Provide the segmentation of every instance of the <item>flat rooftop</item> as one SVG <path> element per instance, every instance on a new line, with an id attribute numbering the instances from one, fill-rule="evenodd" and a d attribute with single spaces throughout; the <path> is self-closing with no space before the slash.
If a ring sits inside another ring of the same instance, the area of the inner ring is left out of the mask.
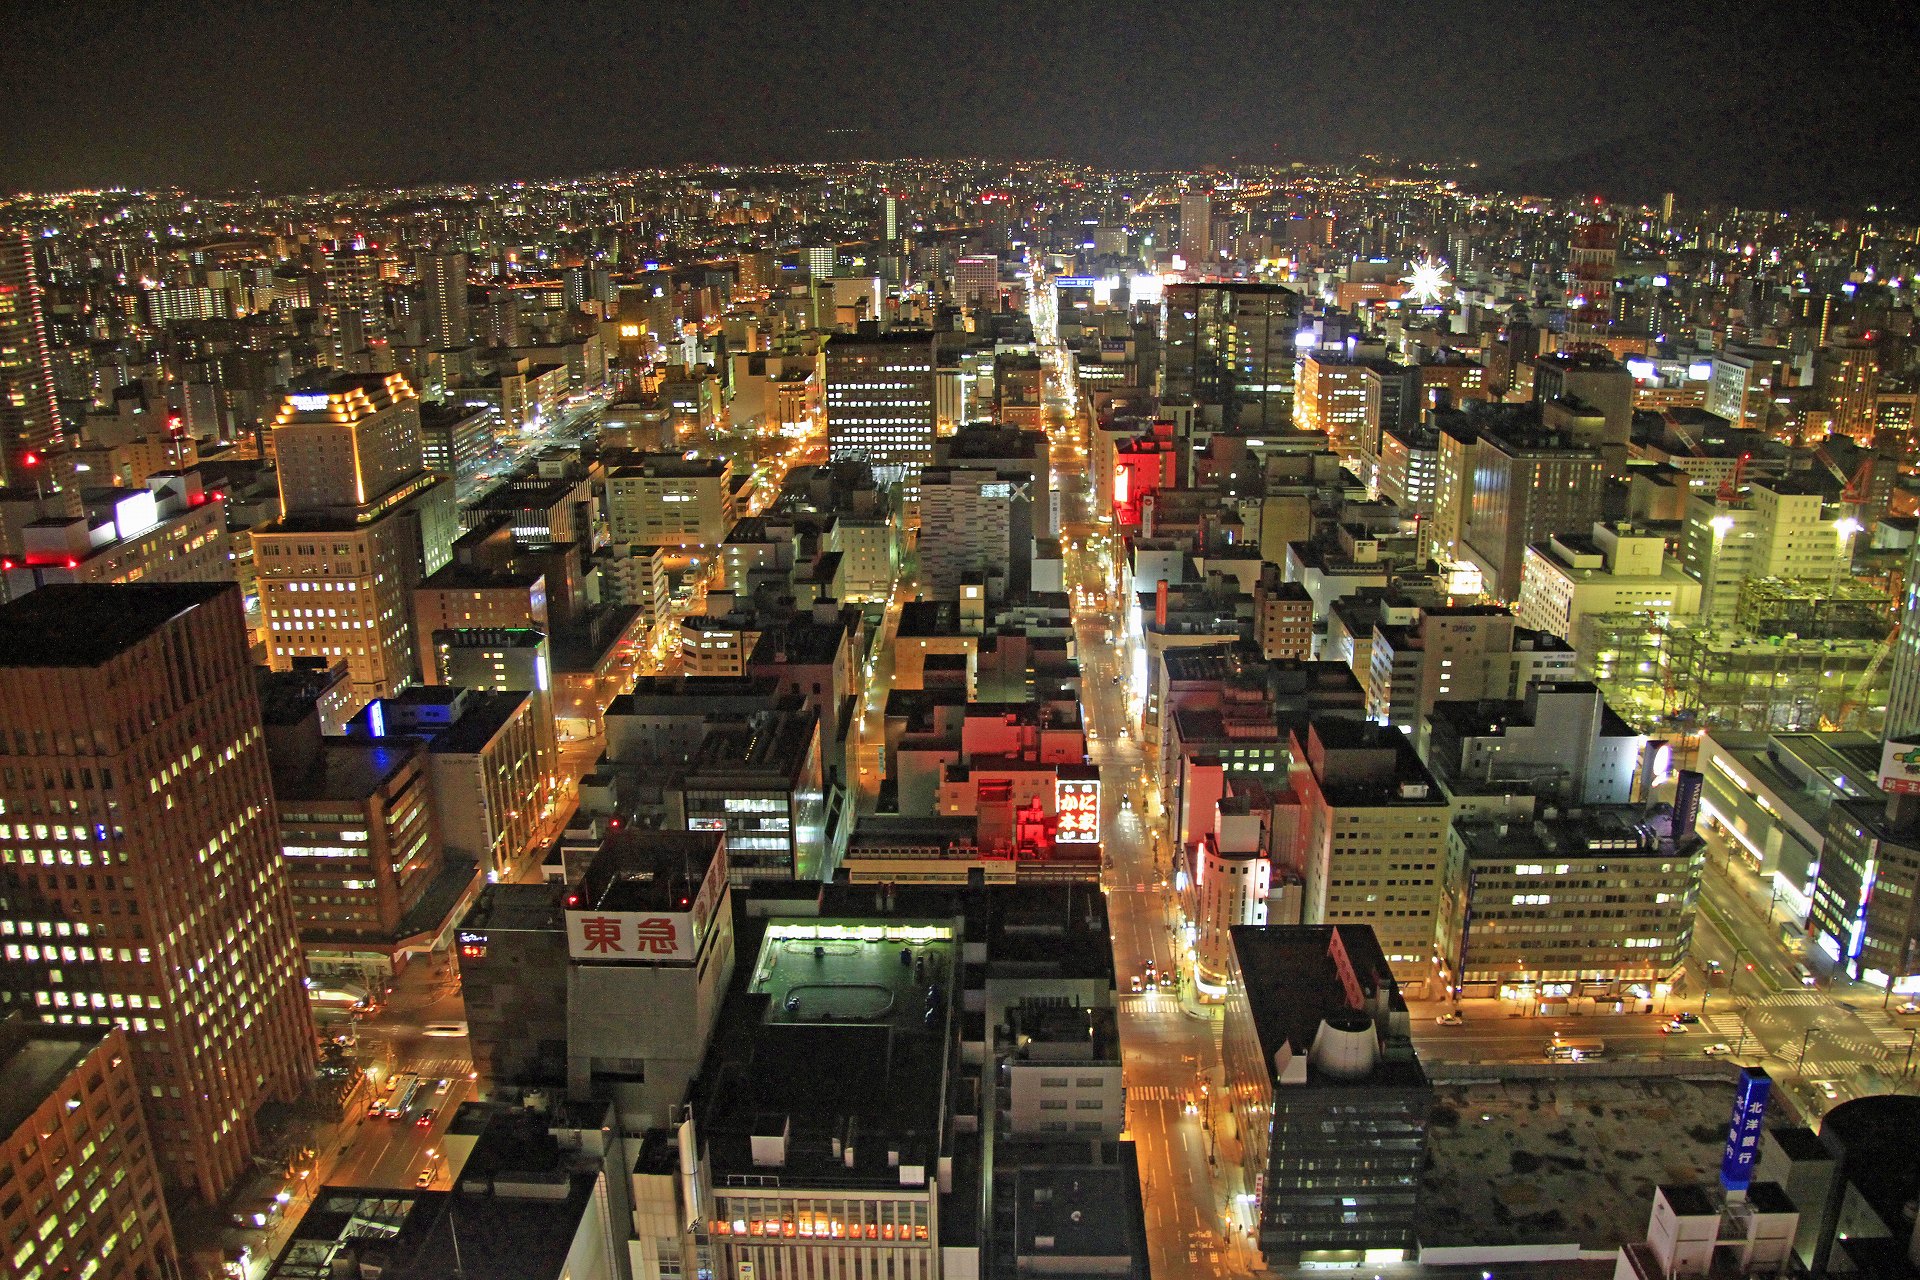
<path id="1" fill-rule="evenodd" d="M 177 616 L 238 588 L 230 583 L 183 583 L 164 585 L 48 584 L 0 608 L 0 665 L 21 668 L 48 667 L 98 667 L 134 647 Z"/>
<path id="2" fill-rule="evenodd" d="M 1552 1079 L 1437 1086 L 1428 1128 L 1430 1163 L 1420 1190 L 1418 1237 L 1423 1247 L 1577 1242 L 1591 1251 L 1644 1240 L 1655 1186 L 1716 1184 L 1734 1092 L 1731 1080 L 1659 1078 L 1583 1078 L 1573 1070 Z"/>
<path id="3" fill-rule="evenodd" d="M 1363 998 L 1371 1004 L 1384 992 L 1390 1012 L 1405 1015 L 1405 1006 L 1371 927 L 1344 925 L 1340 926 L 1236 926 L 1231 929 L 1232 943 L 1264 1060 L 1271 1063 L 1284 1047 L 1299 1055 L 1310 1051 L 1323 1021 L 1332 1016 L 1362 1012 L 1351 1003 L 1345 979 L 1350 974 Z M 1421 1088 L 1427 1085 L 1427 1075 L 1406 1041 L 1404 1055 L 1387 1053 L 1388 1034 L 1378 1018 L 1373 1020 L 1382 1051 L 1372 1071 L 1364 1080 L 1339 1081 L 1342 1088 L 1375 1087 Z M 1348 961 L 1345 973 L 1337 959 L 1336 942 Z M 1321 1082 L 1310 1061 L 1308 1086 Z"/>
<path id="4" fill-rule="evenodd" d="M 581 885 L 583 904 L 590 909 L 608 911 L 685 911 L 698 893 L 723 844 L 724 834 L 715 832 L 692 832 L 625 830 L 608 834 L 588 866 Z"/>
<path id="5" fill-rule="evenodd" d="M 530 932 L 559 933 L 564 930 L 563 888 L 549 884 L 500 884 L 487 884 L 460 924 L 461 929 L 494 932 Z"/>
<path id="6" fill-rule="evenodd" d="M 424 751 L 424 744 L 406 737 L 371 741 L 333 738 L 323 739 L 312 768 L 296 771 L 274 770 L 274 796 L 284 810 L 287 803 L 336 802 L 342 804 L 357 804 L 374 795 Z"/>
<path id="7" fill-rule="evenodd" d="M 0 1064 L 0 1135 L 12 1135 L 100 1044 L 107 1034 L 105 1030 L 90 1033 L 28 1024 L 19 1028 L 22 1038 Z"/>
<path id="8" fill-rule="evenodd" d="M 953 1032 L 960 947 L 955 919 L 932 917 L 821 917 L 767 920 L 757 948 L 743 937 L 742 954 L 755 956 L 727 1000 L 695 1090 L 717 1185 L 734 1175 L 755 1176 L 775 1171 L 753 1160 L 754 1137 L 787 1134 L 779 1176 L 789 1185 L 903 1188 L 903 1167 L 922 1167 L 926 1186 L 933 1185 L 944 1138 L 948 1074 L 957 1039 Z M 851 1135 L 853 1162 L 833 1147 Z"/>

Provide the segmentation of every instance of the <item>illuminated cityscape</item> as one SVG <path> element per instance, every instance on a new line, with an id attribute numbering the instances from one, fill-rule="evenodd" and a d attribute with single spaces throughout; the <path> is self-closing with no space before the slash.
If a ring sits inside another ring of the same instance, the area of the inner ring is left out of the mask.
<path id="1" fill-rule="evenodd" d="M 776 21 L 532 5 L 511 34 L 429 5 L 364 28 L 207 12 L 232 64 L 213 68 L 184 11 L 154 21 L 137 68 L 104 30 L 52 12 L 23 18 L 0 196 L 0 1279 L 22 1280 L 1018 1280 L 1022 1277 L 1920 1277 L 1920 296 L 1910 17 L 1842 23 L 1825 50 L 1684 15 L 1498 17 L 1444 1 L 1377 21 L 1221 7 L 1206 51 L 1165 14 L 794 14 Z"/>

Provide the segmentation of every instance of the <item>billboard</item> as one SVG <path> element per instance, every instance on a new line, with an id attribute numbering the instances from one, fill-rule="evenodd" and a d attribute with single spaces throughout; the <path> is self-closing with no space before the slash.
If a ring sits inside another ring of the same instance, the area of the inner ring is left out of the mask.
<path id="1" fill-rule="evenodd" d="M 644 912 L 571 910 L 566 912 L 569 957 L 576 960 L 693 961 L 698 941 L 692 912 Z"/>
<path id="2" fill-rule="evenodd" d="M 1729 1191 L 1745 1191 L 1751 1183 L 1754 1165 L 1757 1161 L 1765 1111 L 1770 1094 L 1771 1078 L 1762 1067 L 1742 1068 L 1737 1087 L 1720 1176 L 1723 1187 Z"/>
<path id="3" fill-rule="evenodd" d="M 1102 277 L 1088 276 L 1059 276 L 1054 279 L 1053 283 L 1058 288 L 1081 289 L 1092 289 L 1105 282 Z"/>
<path id="4" fill-rule="evenodd" d="M 1100 839 L 1099 821 L 1100 813 L 1100 783 L 1096 780 L 1062 780 L 1056 780 L 1056 809 L 1057 821 L 1056 842 L 1062 844 L 1097 844 Z"/>
<path id="5" fill-rule="evenodd" d="M 1889 740 L 1884 744 L 1878 779 L 1879 788 L 1890 794 L 1920 794 L 1920 743 Z"/>
<path id="6" fill-rule="evenodd" d="M 1695 770 L 1681 770 L 1677 775 L 1674 805 L 1673 838 L 1678 842 L 1684 842 L 1695 833 L 1699 822 L 1704 786 L 1704 775 Z"/>

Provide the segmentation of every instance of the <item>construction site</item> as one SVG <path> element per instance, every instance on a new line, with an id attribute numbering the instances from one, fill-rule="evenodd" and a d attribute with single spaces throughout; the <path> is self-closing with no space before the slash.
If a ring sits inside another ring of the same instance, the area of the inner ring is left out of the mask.
<path id="1" fill-rule="evenodd" d="M 1820 729 L 1854 729 L 1878 734 L 1884 723 L 1889 662 L 1896 630 L 1892 598 L 1877 586 L 1854 579 L 1824 584 L 1761 578 L 1743 586 L 1733 629 L 1640 614 L 1593 614 L 1582 619 L 1576 642 L 1583 674 L 1602 690 L 1612 708 L 1637 729 L 1652 735 L 1689 738 L 1702 731 L 1787 732 Z"/>

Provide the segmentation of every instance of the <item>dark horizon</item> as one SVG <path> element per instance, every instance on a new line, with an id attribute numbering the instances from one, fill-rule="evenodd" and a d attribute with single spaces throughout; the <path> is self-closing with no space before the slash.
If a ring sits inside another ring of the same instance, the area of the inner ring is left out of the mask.
<path id="1" fill-rule="evenodd" d="M 11 124 L 0 148 L 0 190 L 45 192 L 90 187 L 294 190 L 497 181 L 692 164 L 847 163 L 880 155 L 954 159 L 1045 158 L 1141 172 L 1275 161 L 1332 161 L 1374 151 L 1429 162 L 1475 160 L 1489 183 L 1510 175 L 1570 189 L 1827 203 L 1910 202 L 1920 187 L 1903 158 L 1920 97 L 1907 72 L 1919 50 L 1911 17 L 1890 6 L 1850 6 L 1838 22 L 1818 9 L 1761 24 L 1746 6 L 1697 4 L 1681 14 L 1640 3 L 1561 11 L 1516 5 L 1358 3 L 1330 13 L 1305 6 L 1222 4 L 1195 15 L 1163 6 L 1060 3 L 1030 18 L 1007 6 L 912 11 L 846 1 L 797 10 L 747 3 L 715 16 L 657 3 L 257 6 L 217 11 L 166 3 L 138 12 L 9 4 L 10 74 L 0 79 L 0 111 Z"/>

